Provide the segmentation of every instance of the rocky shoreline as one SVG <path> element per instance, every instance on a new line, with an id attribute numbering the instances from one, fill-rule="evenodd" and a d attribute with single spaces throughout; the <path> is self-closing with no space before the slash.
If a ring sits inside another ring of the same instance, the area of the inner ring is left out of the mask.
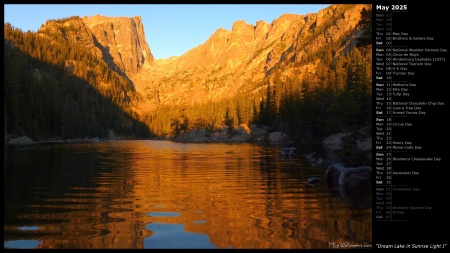
<path id="1" fill-rule="evenodd" d="M 98 137 L 90 138 L 68 139 L 67 140 L 57 139 L 56 139 L 41 141 L 35 141 L 30 138 L 27 136 L 20 136 L 22 137 L 13 138 L 5 142 L 9 145 L 14 146 L 30 145 L 39 144 L 60 143 L 78 143 L 93 142 L 97 142 L 104 141 Z"/>

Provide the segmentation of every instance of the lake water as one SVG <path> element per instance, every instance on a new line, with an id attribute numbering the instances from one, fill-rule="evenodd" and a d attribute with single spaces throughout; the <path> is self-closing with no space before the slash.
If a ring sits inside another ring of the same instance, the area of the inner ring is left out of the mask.
<path id="1" fill-rule="evenodd" d="M 18 147 L 6 147 L 4 175 L 4 248 L 73 249 L 140 249 L 165 248 L 304 249 L 348 247 L 370 247 L 372 243 L 372 194 L 370 189 L 356 197 L 344 196 L 326 185 L 323 169 L 306 165 L 299 157 L 286 158 L 280 157 L 280 147 L 249 144 L 190 144 L 165 141 L 135 140 L 91 143 L 47 144 Z M 316 185 L 307 184 L 306 180 L 313 176 L 321 179 Z"/>

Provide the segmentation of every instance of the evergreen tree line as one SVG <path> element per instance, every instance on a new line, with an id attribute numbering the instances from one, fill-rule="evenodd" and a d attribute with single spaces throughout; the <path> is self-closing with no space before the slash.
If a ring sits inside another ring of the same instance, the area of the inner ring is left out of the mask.
<path id="1" fill-rule="evenodd" d="M 301 81 L 290 78 L 282 81 L 268 82 L 265 95 L 260 105 L 259 110 L 254 122 L 263 125 L 269 125 L 273 131 L 280 131 L 288 134 L 299 143 L 320 141 L 331 134 L 339 132 L 354 132 L 364 126 L 371 126 L 372 97 L 371 92 L 371 45 L 363 48 L 354 48 L 347 56 L 343 55 L 332 64 L 327 66 L 322 60 L 317 65 L 315 73 L 308 75 Z"/>
<path id="2" fill-rule="evenodd" d="M 130 107 L 129 101 L 136 98 L 127 80 L 109 69 L 104 62 L 80 46 L 68 44 L 65 40 L 56 37 L 50 38 L 29 31 L 25 33 L 7 23 L 4 27 L 4 62 L 5 134 L 16 136 L 26 135 L 35 140 L 94 137 L 107 138 L 111 129 L 118 135 L 141 137 L 149 137 L 151 133 L 144 123 L 135 118 L 136 114 Z"/>
<path id="3" fill-rule="evenodd" d="M 253 123 L 253 119 L 257 112 L 256 107 L 259 106 L 259 101 L 262 97 L 263 93 L 254 93 L 246 92 L 239 94 L 232 98 L 223 99 L 218 101 L 212 101 L 201 103 L 185 104 L 165 106 L 161 106 L 155 111 L 146 113 L 143 119 L 155 135 L 160 137 L 177 135 L 181 133 L 195 129 L 204 128 L 209 133 L 217 131 L 225 126 L 230 129 L 234 129 L 241 124 L 245 124 L 248 126 Z"/>

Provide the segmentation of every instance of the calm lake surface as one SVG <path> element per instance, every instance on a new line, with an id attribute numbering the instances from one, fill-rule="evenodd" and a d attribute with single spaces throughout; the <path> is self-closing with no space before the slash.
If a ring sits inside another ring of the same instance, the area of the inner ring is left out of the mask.
<path id="1" fill-rule="evenodd" d="M 285 158 L 280 157 L 280 147 L 249 144 L 192 144 L 145 140 L 122 141 L 91 143 L 47 144 L 18 147 L 7 147 L 5 151 L 4 186 L 4 248 L 104 249 L 197 248 L 271 249 L 286 248 L 303 249 L 370 246 L 372 242 L 372 194 L 370 190 L 357 197 L 346 197 L 326 185 L 323 169 L 306 165 L 299 157 Z M 314 176 L 321 179 L 319 183 L 312 185 L 306 183 L 307 179 Z"/>

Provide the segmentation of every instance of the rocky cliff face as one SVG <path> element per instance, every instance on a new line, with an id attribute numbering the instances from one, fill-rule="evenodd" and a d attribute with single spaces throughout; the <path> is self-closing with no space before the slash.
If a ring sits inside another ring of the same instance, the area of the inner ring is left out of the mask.
<path id="1" fill-rule="evenodd" d="M 86 26 L 90 29 L 100 45 L 103 47 L 102 50 L 106 55 L 109 54 L 115 65 L 127 75 L 131 75 L 137 73 L 144 64 L 152 64 L 154 60 L 149 46 L 146 41 L 141 17 L 137 16 L 131 18 L 121 17 L 106 17 L 98 15 L 90 17 L 83 17 L 82 19 Z"/>
<path id="2" fill-rule="evenodd" d="M 100 15 L 96 15 L 91 17 L 73 17 L 61 20 L 52 20 L 48 21 L 37 31 L 43 35 L 59 35 L 71 43 L 76 43 L 85 47 L 109 64 L 111 68 L 128 77 L 135 74 L 146 64 L 152 65 L 154 60 L 149 46 L 146 41 L 142 22 L 139 16 L 130 18 L 124 17 L 105 17 Z"/>
<path id="3" fill-rule="evenodd" d="M 361 17 L 360 13 L 363 8 L 369 8 L 365 5 L 339 4 L 341 5 L 332 5 L 325 9 L 321 10 L 316 14 L 310 14 L 306 16 L 304 26 L 303 26 L 294 40 L 291 49 L 286 52 L 285 58 L 292 62 L 299 61 L 303 55 L 307 55 L 308 53 L 317 51 L 333 41 L 343 41 L 344 43 L 341 50 L 348 49 L 356 43 L 356 38 L 362 34 L 357 31 L 357 25 Z"/>

